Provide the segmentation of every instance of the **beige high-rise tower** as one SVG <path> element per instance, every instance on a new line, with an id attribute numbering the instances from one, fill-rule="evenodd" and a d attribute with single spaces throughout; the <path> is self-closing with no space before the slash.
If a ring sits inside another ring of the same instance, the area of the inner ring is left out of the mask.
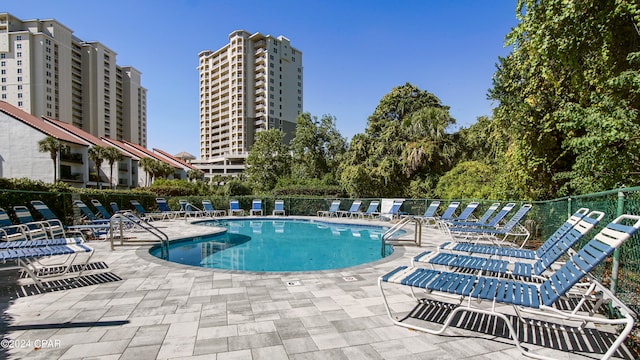
<path id="1" fill-rule="evenodd" d="M 230 175 L 240 172 L 244 169 L 244 161 L 257 133 L 269 129 L 281 129 L 285 134 L 285 141 L 289 142 L 295 134 L 296 117 L 303 111 L 303 78 L 302 53 L 291 46 L 290 40 L 283 36 L 274 37 L 257 33 L 251 34 L 242 29 L 229 34 L 229 43 L 216 51 L 203 51 L 199 53 L 200 135 L 200 159 L 191 163 L 204 171 L 207 176 L 218 174 Z"/>
<path id="2" fill-rule="evenodd" d="M 97 41 L 88 42 L 77 38 L 70 29 L 53 19 L 20 20 L 8 13 L 0 13 L 0 99 L 9 103 L 37 117 L 47 116 L 73 125 L 94 135 L 129 141 L 143 146 L 147 143 L 146 89 L 141 86 L 141 73 L 131 66 L 119 66 L 116 62 L 116 53 Z"/>

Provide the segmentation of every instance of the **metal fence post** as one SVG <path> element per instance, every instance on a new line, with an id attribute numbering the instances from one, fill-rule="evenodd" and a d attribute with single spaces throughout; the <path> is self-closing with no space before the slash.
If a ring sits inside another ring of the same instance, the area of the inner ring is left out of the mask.
<path id="1" fill-rule="evenodd" d="M 619 269 L 620 248 L 619 247 L 614 250 L 613 256 L 612 269 L 610 290 L 615 296 L 617 289 L 617 282 Z M 619 191 L 618 193 L 616 217 L 621 216 L 624 212 L 624 200 L 625 196 L 623 192 Z"/>
<path id="2" fill-rule="evenodd" d="M 572 209 L 572 199 L 573 198 L 569 197 L 567 202 L 568 206 L 567 212 L 568 210 L 567 218 L 570 218 L 572 215 L 573 214 Z"/>

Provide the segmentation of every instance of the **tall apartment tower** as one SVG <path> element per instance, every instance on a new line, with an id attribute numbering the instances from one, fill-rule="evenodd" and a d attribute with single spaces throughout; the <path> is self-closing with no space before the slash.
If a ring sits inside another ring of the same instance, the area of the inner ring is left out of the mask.
<path id="1" fill-rule="evenodd" d="M 244 168 L 244 162 L 258 132 L 270 129 L 281 129 L 285 134 L 285 141 L 289 142 L 295 135 L 296 118 L 303 110 L 303 78 L 302 53 L 291 46 L 290 40 L 283 36 L 274 37 L 257 33 L 251 34 L 242 29 L 229 34 L 229 43 L 216 51 L 205 50 L 199 53 L 200 135 L 200 160 L 191 162 L 210 176 L 218 174 L 231 175 L 241 172 Z"/>
<path id="2" fill-rule="evenodd" d="M 21 20 L 7 13 L 0 13 L 0 99 L 9 103 L 37 117 L 45 116 L 69 123 L 94 135 L 129 141 L 143 146 L 147 144 L 146 89 L 140 85 L 141 73 L 133 67 L 117 65 L 115 52 L 98 42 L 87 42 L 75 37 L 70 29 L 53 19 Z"/>

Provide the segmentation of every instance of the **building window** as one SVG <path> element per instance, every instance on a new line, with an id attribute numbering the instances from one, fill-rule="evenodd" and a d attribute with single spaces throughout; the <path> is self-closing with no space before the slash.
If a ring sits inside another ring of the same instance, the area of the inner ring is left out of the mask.
<path id="1" fill-rule="evenodd" d="M 0 66 L 5 67 L 6 65 L 6 61 L 1 61 L 0 64 Z"/>
<path id="2" fill-rule="evenodd" d="M 16 49 L 22 49 L 22 44 L 16 44 Z"/>
<path id="3" fill-rule="evenodd" d="M 18 74 L 21 74 L 22 73 L 22 69 L 20 68 L 18 68 L 17 71 Z"/>
<path id="4" fill-rule="evenodd" d="M 18 101 L 18 107 L 22 107 L 23 106 L 23 102 L 22 101 Z"/>
<path id="5" fill-rule="evenodd" d="M 16 55 L 17 58 L 21 58 L 22 56 L 22 52 L 17 52 Z M 2 55 L 4 55 L 3 53 Z"/>
<path id="6" fill-rule="evenodd" d="M 22 36 L 21 35 L 17 35 L 16 38 L 16 40 L 19 40 L 17 41 L 22 40 Z"/>
<path id="7" fill-rule="evenodd" d="M 3 83 L 6 83 L 6 78 L 4 77 L 2 77 L 0 81 Z"/>
<path id="8" fill-rule="evenodd" d="M 22 66 L 22 60 L 17 60 L 17 66 Z"/>
<path id="9" fill-rule="evenodd" d="M 17 79 L 18 82 L 22 82 L 22 77 L 20 76 L 18 76 Z"/>
<path id="10" fill-rule="evenodd" d="M 6 69 L 2 69 L 0 72 L 0 74 L 5 75 L 6 73 Z"/>
<path id="11" fill-rule="evenodd" d="M 20 100 L 21 99 L 23 94 L 22 93 L 18 93 L 17 96 Z"/>
<path id="12" fill-rule="evenodd" d="M 5 59 L 6 58 L 6 54 L 5 53 L 1 53 L 0 56 L 1 59 Z"/>
<path id="13" fill-rule="evenodd" d="M 22 85 L 18 85 L 17 88 L 18 90 L 22 90 Z"/>
<path id="14" fill-rule="evenodd" d="M 2 93 L 4 94 L 1 95 L 2 99 L 6 99 L 7 98 L 7 94 Z"/>

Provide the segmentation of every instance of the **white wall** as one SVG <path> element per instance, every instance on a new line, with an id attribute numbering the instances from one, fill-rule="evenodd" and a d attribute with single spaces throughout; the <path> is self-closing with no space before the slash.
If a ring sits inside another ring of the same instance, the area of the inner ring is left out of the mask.
<path id="1" fill-rule="evenodd" d="M 18 178 L 27 177 L 34 180 L 41 180 L 48 183 L 52 183 L 54 179 L 53 163 L 48 152 L 46 153 L 39 152 L 38 147 L 38 141 L 47 138 L 45 134 L 11 117 L 4 113 L 0 112 L 0 162 L 1 176 L 7 178 Z"/>

